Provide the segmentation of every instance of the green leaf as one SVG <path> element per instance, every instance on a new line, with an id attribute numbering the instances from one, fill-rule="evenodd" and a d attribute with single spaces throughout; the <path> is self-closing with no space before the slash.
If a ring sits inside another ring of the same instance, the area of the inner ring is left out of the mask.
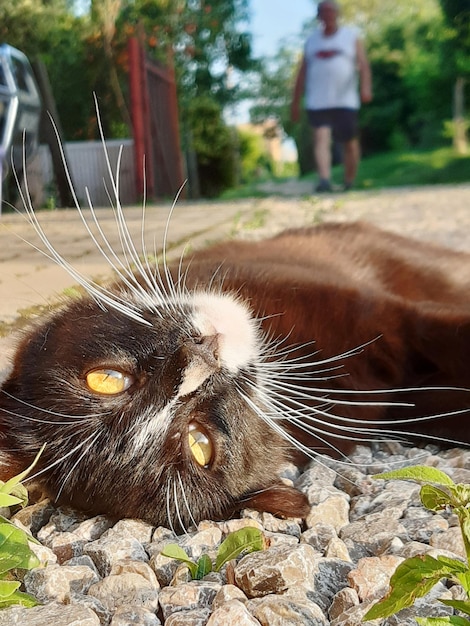
<path id="1" fill-rule="evenodd" d="M 0 601 L 4 600 L 10 596 L 20 587 L 21 583 L 20 581 L 0 580 Z"/>
<path id="2" fill-rule="evenodd" d="M 212 571 L 212 563 L 210 558 L 207 554 L 203 554 L 199 559 L 197 563 L 197 570 L 195 578 L 196 580 L 200 580 L 204 578 L 208 574 Z"/>
<path id="3" fill-rule="evenodd" d="M 0 524 L 0 574 L 4 573 L 14 568 L 31 569 L 39 565 L 39 561 L 35 555 L 31 550 L 28 543 L 28 535 L 22 530 L 7 521 Z"/>
<path id="4" fill-rule="evenodd" d="M 448 572 L 456 575 L 460 573 L 468 573 L 468 568 L 467 564 L 460 560 L 451 558 L 444 555 L 438 555 L 436 558 L 438 561 L 448 568 Z"/>
<path id="5" fill-rule="evenodd" d="M 470 622 L 466 619 L 462 617 L 456 616 L 448 616 L 446 617 L 440 617 L 432 618 L 434 617 L 424 618 L 416 617 L 415 619 L 417 623 L 421 626 L 448 626 L 449 624 L 452 626 L 469 626 Z"/>
<path id="6" fill-rule="evenodd" d="M 470 485 L 462 484 L 457 484 L 452 487 L 451 491 L 455 499 L 460 505 L 465 507 L 470 501 Z"/>
<path id="7" fill-rule="evenodd" d="M 368 620 L 387 617 L 405 608 L 411 606 L 417 598 L 426 595 L 439 580 L 453 573 L 452 568 L 447 565 L 428 555 L 420 555 L 406 560 L 399 565 L 390 580 L 390 591 L 385 597 L 369 609 L 363 619 Z"/>
<path id="8" fill-rule="evenodd" d="M 456 573 L 456 576 L 458 580 L 468 595 L 470 588 L 470 572 L 467 568 L 466 572 Z"/>
<path id="9" fill-rule="evenodd" d="M 392 479 L 397 479 L 412 480 L 424 483 L 431 483 L 443 486 L 451 487 L 455 485 L 454 481 L 445 473 L 433 467 L 423 466 L 418 465 L 375 475 L 372 477 L 375 479 L 383 479 L 387 480 Z"/>
<path id="10" fill-rule="evenodd" d="M 197 573 L 197 564 L 192 561 L 187 554 L 181 547 L 176 544 L 166 544 L 161 552 L 162 555 L 171 558 L 176 559 L 186 564 L 190 570 L 191 576 L 194 579 Z"/>
<path id="11" fill-rule="evenodd" d="M 451 504 L 451 496 L 446 492 L 433 485 L 426 484 L 421 487 L 420 496 L 421 501 L 424 507 L 432 511 L 441 511 Z"/>
<path id="12" fill-rule="evenodd" d="M 8 480 L 8 481 L 0 486 L 0 493 L 10 494 L 14 489 L 31 471 L 37 463 L 44 449 L 46 444 L 44 444 L 39 451 L 35 458 L 31 464 L 26 470 Z"/>
<path id="13" fill-rule="evenodd" d="M 243 552 L 249 552 L 263 550 L 265 546 L 265 542 L 263 534 L 259 529 L 251 527 L 244 527 L 230 534 L 222 543 L 219 548 L 214 568 L 215 572 L 220 571 L 224 564 L 233 559 Z"/>
<path id="14" fill-rule="evenodd" d="M 21 499 L 17 497 L 6 493 L 1 493 L 0 491 L 0 507 L 8 507 L 20 504 L 24 501 Z"/>
<path id="15" fill-rule="evenodd" d="M 21 605 L 30 608 L 38 605 L 39 603 L 34 597 L 26 593 L 18 591 L 16 591 L 9 596 L 5 598 L 0 598 L 0 609 L 8 607 L 14 605 Z"/>
<path id="16" fill-rule="evenodd" d="M 469 601 L 457 600 L 439 599 L 440 602 L 457 610 L 470 615 L 470 603 Z"/>

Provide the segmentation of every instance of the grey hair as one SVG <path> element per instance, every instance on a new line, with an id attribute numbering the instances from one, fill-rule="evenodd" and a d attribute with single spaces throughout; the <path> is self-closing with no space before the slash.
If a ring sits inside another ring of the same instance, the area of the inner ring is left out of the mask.
<path id="1" fill-rule="evenodd" d="M 339 14 L 341 9 L 338 3 L 334 0 L 322 0 L 318 3 L 317 8 L 317 14 L 318 14 L 323 6 L 327 4 L 333 6 L 336 10 Z"/>

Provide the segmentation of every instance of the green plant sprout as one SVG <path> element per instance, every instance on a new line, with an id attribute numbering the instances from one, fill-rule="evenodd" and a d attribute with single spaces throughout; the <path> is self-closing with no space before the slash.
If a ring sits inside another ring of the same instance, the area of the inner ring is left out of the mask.
<path id="1" fill-rule="evenodd" d="M 22 583 L 14 578 L 13 570 L 20 569 L 32 569 L 39 566 L 40 562 L 29 546 L 29 541 L 38 542 L 24 531 L 2 516 L 0 516 L 0 609 L 16 604 L 20 604 L 27 607 L 31 607 L 39 604 L 33 596 L 18 590 Z M 28 499 L 27 491 L 21 482 L 35 466 L 45 446 L 43 446 L 32 463 L 25 471 L 5 482 L 0 481 L 0 507 L 18 506 L 22 507 L 26 506 Z"/>
<path id="2" fill-rule="evenodd" d="M 447 579 L 462 586 L 467 596 L 467 600 L 457 600 L 439 599 L 443 604 L 470 616 L 470 603 L 469 599 L 470 589 L 470 484 L 456 484 L 447 474 L 433 467 L 415 466 L 376 475 L 372 478 L 385 480 L 394 479 L 411 480 L 422 484 L 420 492 L 421 501 L 424 507 L 434 512 L 452 510 L 458 518 L 466 554 L 465 561 L 454 559 L 441 555 L 434 557 L 426 554 L 408 558 L 399 565 L 390 579 L 390 589 L 387 595 L 377 603 L 373 605 L 365 615 L 363 621 L 384 618 L 412 605 L 416 599 L 425 596 L 440 579 Z M 422 626 L 444 626 L 449 624 L 456 626 L 470 626 L 470 619 L 456 615 L 431 618 L 414 618 Z"/>
<path id="3" fill-rule="evenodd" d="M 266 545 L 266 541 L 262 533 L 259 529 L 251 527 L 244 527 L 228 535 L 219 547 L 214 565 L 209 556 L 204 554 L 195 562 L 191 560 L 183 548 L 176 544 L 167 544 L 161 552 L 163 556 L 179 560 L 187 566 L 193 580 L 200 580 L 213 571 L 218 572 L 226 563 L 240 555 L 243 552 L 247 553 L 265 549 Z"/>

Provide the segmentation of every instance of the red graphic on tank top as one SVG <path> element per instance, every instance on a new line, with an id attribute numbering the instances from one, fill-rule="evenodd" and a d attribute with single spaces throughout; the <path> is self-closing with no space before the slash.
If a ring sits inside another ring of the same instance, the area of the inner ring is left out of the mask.
<path id="1" fill-rule="evenodd" d="M 341 54 L 341 50 L 335 49 L 331 49 L 327 50 L 320 50 L 316 52 L 315 56 L 320 59 L 329 59 L 333 57 Z"/>

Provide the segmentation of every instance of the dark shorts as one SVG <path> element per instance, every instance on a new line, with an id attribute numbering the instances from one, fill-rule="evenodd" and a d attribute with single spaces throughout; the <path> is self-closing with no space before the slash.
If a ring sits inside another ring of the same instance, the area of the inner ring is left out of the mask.
<path id="1" fill-rule="evenodd" d="M 308 119 L 311 126 L 315 128 L 324 127 L 331 127 L 334 139 L 340 142 L 347 142 L 354 138 L 358 135 L 358 111 L 354 109 L 338 108 L 330 109 L 307 110 Z"/>

